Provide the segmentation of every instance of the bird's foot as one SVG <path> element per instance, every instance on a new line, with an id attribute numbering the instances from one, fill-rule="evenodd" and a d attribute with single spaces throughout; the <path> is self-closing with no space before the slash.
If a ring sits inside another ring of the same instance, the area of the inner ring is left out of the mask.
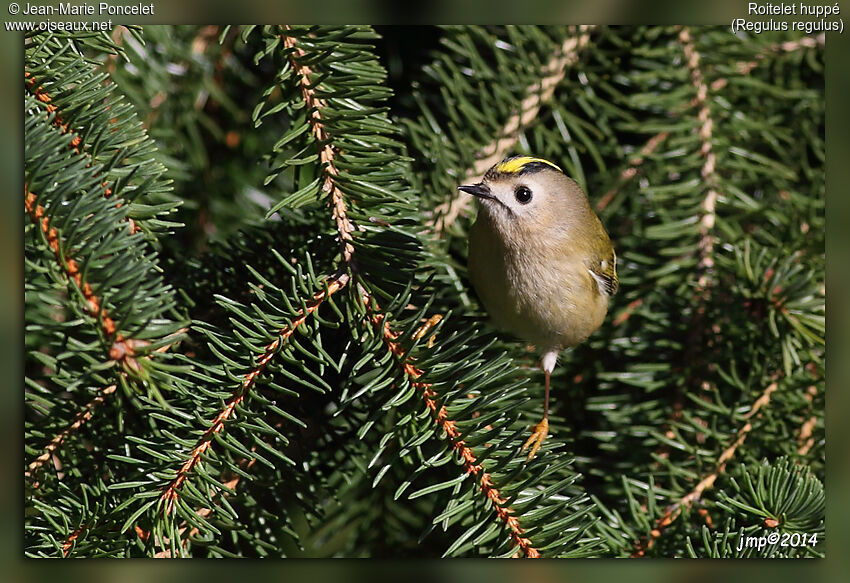
<path id="1" fill-rule="evenodd" d="M 528 461 L 534 458 L 536 453 L 547 436 L 549 428 L 548 421 L 545 417 L 540 423 L 532 427 L 532 433 L 521 448 L 521 451 L 525 451 L 531 445 L 531 449 L 527 457 Z"/>

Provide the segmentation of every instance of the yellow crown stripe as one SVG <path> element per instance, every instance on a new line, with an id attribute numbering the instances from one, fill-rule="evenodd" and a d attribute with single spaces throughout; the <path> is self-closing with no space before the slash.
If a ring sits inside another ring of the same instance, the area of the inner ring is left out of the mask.
<path id="1" fill-rule="evenodd" d="M 526 156 L 506 160 L 497 166 L 496 171 L 501 173 L 514 174 L 520 172 L 527 164 L 535 162 L 546 164 L 561 172 L 563 171 L 558 166 L 551 162 L 544 159 Z"/>

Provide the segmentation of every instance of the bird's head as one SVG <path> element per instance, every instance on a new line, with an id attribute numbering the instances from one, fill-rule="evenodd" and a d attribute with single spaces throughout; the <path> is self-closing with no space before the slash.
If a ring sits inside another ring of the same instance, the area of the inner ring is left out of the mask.
<path id="1" fill-rule="evenodd" d="M 475 196 L 479 204 L 479 212 L 484 214 L 502 232 L 537 230 L 549 228 L 567 227 L 573 215 L 589 210 L 586 196 L 578 184 L 566 175 L 557 165 L 544 159 L 526 156 L 515 156 L 507 158 L 490 168 L 479 183 L 459 186 L 459 190 Z"/>

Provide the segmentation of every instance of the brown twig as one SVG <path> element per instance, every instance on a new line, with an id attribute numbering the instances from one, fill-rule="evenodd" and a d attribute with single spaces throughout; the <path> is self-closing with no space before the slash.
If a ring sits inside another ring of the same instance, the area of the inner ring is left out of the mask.
<path id="1" fill-rule="evenodd" d="M 806 36 L 794 41 L 788 41 L 774 44 L 755 56 L 754 60 L 750 61 L 741 61 L 736 64 L 736 69 L 739 74 L 746 75 L 750 73 L 765 57 L 782 52 L 788 53 L 807 48 L 821 47 L 825 46 L 825 33 L 821 33 L 815 36 Z M 712 85 L 713 90 L 715 85 Z"/>
<path id="2" fill-rule="evenodd" d="M 628 168 L 622 171 L 615 185 L 598 200 L 595 206 L 597 212 L 600 212 L 608 206 L 622 187 L 639 173 L 640 166 L 644 163 L 645 157 L 652 153 L 669 136 L 668 132 L 662 132 L 650 138 L 640 150 L 638 156 L 632 160 Z"/>
<path id="3" fill-rule="evenodd" d="M 812 48 L 816 46 L 824 46 L 825 42 L 825 35 L 822 33 L 816 37 L 805 37 L 796 41 L 789 41 L 772 45 L 755 56 L 753 60 L 749 61 L 738 61 L 735 66 L 735 72 L 742 76 L 748 75 L 768 56 L 780 52 L 792 52 L 806 48 Z M 726 87 L 729 82 L 727 77 L 719 77 L 709 84 L 710 91 L 718 91 Z M 698 105 L 696 96 L 687 106 L 692 107 Z"/>
<path id="4" fill-rule="evenodd" d="M 107 397 L 113 394 L 117 389 L 117 385 L 111 385 L 100 390 L 97 395 L 76 414 L 70 425 L 52 439 L 45 448 L 43 453 L 30 464 L 25 472 L 25 478 L 34 478 L 36 474 L 72 433 L 76 431 L 91 419 L 96 408 L 104 403 Z M 129 368 L 137 370 L 141 367 L 137 360 L 133 358 L 134 353 L 131 349 L 137 345 L 148 345 L 147 341 L 129 339 L 114 343 L 110 350 L 110 359 L 123 364 Z M 165 338 L 174 338 L 186 332 L 186 327 Z M 166 352 L 172 344 L 167 344 L 156 349 L 155 352 Z M 38 488 L 40 483 L 34 482 L 33 487 Z"/>
<path id="5" fill-rule="evenodd" d="M 632 557 L 642 557 L 654 544 L 655 540 L 659 538 L 668 527 L 680 516 L 682 511 L 689 508 L 700 499 L 704 491 L 712 487 L 719 476 L 725 471 L 726 465 L 734 456 L 737 450 L 744 442 L 752 429 L 752 425 L 750 421 L 761 409 L 769 404 L 772 393 L 776 391 L 779 383 L 775 379 L 767 387 L 753 404 L 748 413 L 743 417 L 748 421 L 740 427 L 733 442 L 721 452 L 714 470 L 706 476 L 687 494 L 676 503 L 667 508 L 661 518 L 656 521 L 655 528 L 651 531 L 648 539 L 637 542 Z"/>
<path id="6" fill-rule="evenodd" d="M 36 79 L 29 71 L 25 71 L 25 88 L 39 101 L 45 104 L 45 108 L 49 114 L 55 114 L 52 121 L 53 125 L 57 126 L 63 134 L 71 134 L 73 137 L 69 145 L 76 153 L 81 155 L 84 153 L 81 147 L 82 143 L 82 138 L 73 131 L 58 112 L 56 106 L 52 103 L 52 99 L 48 93 L 38 84 Z M 111 190 L 107 195 L 111 194 Z"/>
<path id="7" fill-rule="evenodd" d="M 699 225 L 700 240 L 698 245 L 700 260 L 698 265 L 699 277 L 697 284 L 697 290 L 700 295 L 707 294 L 711 281 L 711 272 L 714 262 L 713 258 L 714 240 L 713 230 L 716 216 L 715 206 L 720 193 L 714 188 L 716 156 L 712 149 L 712 139 L 713 123 L 708 102 L 708 88 L 700 68 L 700 55 L 693 42 L 688 27 L 681 27 L 679 35 L 679 41 L 685 56 L 692 83 L 697 91 L 695 105 L 699 108 L 698 118 L 701 123 L 698 131 L 701 142 L 700 152 L 704 158 L 701 175 L 708 188 L 700 208 L 702 216 Z"/>
<path id="8" fill-rule="evenodd" d="M 185 524 L 178 529 L 178 536 L 182 542 L 182 546 L 185 547 L 193 536 L 196 536 L 200 531 L 199 527 L 195 526 L 190 529 Z M 236 475 L 222 484 L 228 490 L 234 491 L 241 480 L 241 476 Z M 205 518 L 212 514 L 214 508 L 208 507 L 204 507 L 195 512 L 198 517 Z M 258 458 L 252 458 L 241 461 L 240 465 L 243 470 L 249 470 L 255 463 Z M 169 549 L 165 549 L 154 554 L 153 558 L 171 558 L 172 554 Z M 147 540 L 149 533 L 136 526 L 135 530 L 138 536 L 143 540 Z M 223 493 L 219 492 L 212 501 L 218 504 Z M 158 541 L 163 548 L 169 542 L 167 541 Z M 189 534 L 183 539 L 183 534 L 189 529 Z M 256 445 L 253 445 L 252 451 L 256 450 Z"/>
<path id="9" fill-rule="evenodd" d="M 120 364 L 130 371 L 139 372 L 142 367 L 134 357 L 137 349 L 149 344 L 147 341 L 124 338 L 117 330 L 117 325 L 103 306 L 101 299 L 94 293 L 91 283 L 82 280 L 82 270 L 78 261 L 63 254 L 59 240 L 59 233 L 51 224 L 44 207 L 37 203 L 37 197 L 25 187 L 25 208 L 33 223 L 41 229 L 54 256 L 68 278 L 74 282 L 84 297 L 88 313 L 98 322 L 105 339 L 113 341 L 108 354 L 110 359 Z"/>
<path id="10" fill-rule="evenodd" d="M 704 379 L 705 349 L 712 346 L 712 340 L 707 337 L 705 318 L 706 308 L 711 296 L 714 239 L 713 230 L 715 219 L 715 209 L 718 193 L 713 187 L 716 160 L 711 141 L 713 124 L 708 103 L 708 90 L 700 66 L 700 56 L 694 45 L 688 27 L 680 27 L 678 39 L 683 51 L 691 80 L 696 90 L 696 95 L 689 105 L 698 108 L 698 117 L 701 123 L 698 132 L 701 143 L 700 152 L 704 158 L 701 174 L 707 186 L 707 192 L 700 206 L 701 216 L 699 226 L 697 281 L 695 288 L 695 307 L 688 323 L 685 349 L 682 360 L 686 368 L 692 371 L 689 375 L 690 383 L 705 388 L 711 385 Z M 681 387 L 677 386 L 673 389 L 671 412 L 666 431 L 669 435 L 673 432 L 668 428 L 680 419 L 684 405 L 684 396 Z M 657 458 L 669 457 L 669 446 L 663 442 L 656 451 Z"/>
<path id="11" fill-rule="evenodd" d="M 621 325 L 627 321 L 636 309 L 640 307 L 643 303 L 643 298 L 638 298 L 627 305 L 622 311 L 617 314 L 612 323 L 613 326 L 616 327 Z"/>
<path id="12" fill-rule="evenodd" d="M 778 387 L 776 380 L 769 385 L 758 399 L 754 403 L 750 410 L 745 416 L 746 422 L 739 430 L 733 443 L 726 448 L 721 454 L 719 458 L 714 472 L 702 479 L 692 491 L 680 500 L 679 505 L 686 508 L 690 506 L 701 497 L 702 493 L 707 489 L 712 487 L 718 476 L 725 471 L 726 464 L 735 454 L 737 450 L 744 442 L 748 434 L 752 429 L 752 425 L 749 420 L 763 407 L 767 406 L 770 401 L 770 396 Z"/>
<path id="13" fill-rule="evenodd" d="M 702 143 L 700 151 L 705 158 L 701 173 L 709 189 L 701 205 L 700 236 L 699 246 L 700 260 L 698 266 L 697 299 L 699 303 L 689 324 L 688 347 L 684 361 L 688 363 L 700 362 L 698 354 L 706 345 L 711 346 L 711 341 L 704 341 L 704 323 L 705 305 L 709 298 L 711 282 L 710 273 L 713 263 L 713 253 L 714 241 L 712 231 L 715 219 L 715 209 L 718 193 L 712 186 L 716 160 L 711 144 L 712 122 L 708 105 L 708 90 L 717 91 L 725 87 L 729 81 L 720 77 L 707 86 L 699 66 L 700 58 L 691 38 L 689 29 L 681 26 L 679 37 L 693 84 L 696 89 L 696 96 L 689 102 L 688 107 L 698 107 L 701 124 L 699 134 Z M 758 54 L 754 60 L 737 62 L 736 71 L 742 75 L 748 75 L 766 56 L 780 52 L 789 52 L 823 45 L 826 37 L 822 34 L 815 37 L 805 37 L 799 40 L 775 44 Z M 674 402 L 671 420 L 675 422 L 681 415 L 682 404 L 680 393 Z M 662 446 L 659 455 L 666 456 L 666 446 Z"/>
<path id="14" fill-rule="evenodd" d="M 347 208 L 342 192 L 335 181 L 339 173 L 335 161 L 335 152 L 323 121 L 322 111 L 327 105 L 324 100 L 316 96 L 316 90 L 310 78 L 313 73 L 312 68 L 297 61 L 307 55 L 297 44 L 297 40 L 294 36 L 281 35 L 285 47 L 290 50 L 288 57 L 291 65 L 298 76 L 302 95 L 314 138 L 319 148 L 320 159 L 324 168 L 325 177 L 322 188 L 329 198 L 339 238 L 341 255 L 345 263 L 354 270 L 354 250 L 352 234 L 355 229 L 348 217 Z M 177 475 L 163 491 L 161 499 L 165 504 L 166 513 L 170 513 L 180 488 L 191 470 L 200 460 L 203 454 L 210 445 L 213 436 L 220 431 L 239 403 L 243 401 L 258 375 L 263 371 L 279 347 L 306 318 L 328 297 L 343 288 L 349 281 L 349 274 L 342 273 L 329 280 L 326 292 L 317 293 L 313 299 L 290 325 L 280 331 L 279 338 L 268 345 L 252 371 L 246 375 L 238 391 L 230 398 L 222 411 L 218 414 L 181 467 Z M 202 509 L 199 514 L 203 512 L 210 513 L 212 509 Z M 287 31 L 291 30 L 289 26 L 284 26 Z"/>
<path id="15" fill-rule="evenodd" d="M 352 234 L 355 229 L 348 217 L 347 210 L 342 191 L 336 184 L 336 177 L 339 173 L 335 163 L 336 155 L 323 121 L 322 110 L 328 106 L 325 100 L 317 97 L 315 88 L 311 81 L 312 69 L 307 65 L 299 64 L 298 59 L 306 56 L 304 51 L 297 44 L 297 40 L 294 36 L 282 35 L 283 45 L 290 50 L 288 57 L 293 69 L 300 78 L 301 91 L 314 138 L 319 147 L 320 159 L 324 167 L 325 177 L 322 190 L 329 196 L 340 242 L 342 259 L 353 267 L 352 258 L 354 250 Z M 287 24 L 286 31 L 291 30 Z"/>
<path id="16" fill-rule="evenodd" d="M 568 68 L 578 62 L 578 53 L 589 41 L 589 34 L 594 26 L 579 26 L 580 34 L 569 36 L 554 53 L 550 60 L 542 71 L 541 80 L 527 89 L 525 98 L 521 101 L 518 112 L 509 118 L 493 142 L 479 152 L 475 164 L 463 175 L 461 183 L 466 183 L 481 176 L 493 165 L 503 159 L 518 141 L 522 132 L 538 115 L 542 106 L 550 101 L 558 84 L 564 79 Z M 468 207 L 470 200 L 468 196 L 455 194 L 452 198 L 434 209 L 432 227 L 438 235 L 444 232 Z"/>
<path id="17" fill-rule="evenodd" d="M 806 420 L 801 427 L 798 437 L 798 441 L 800 444 L 797 453 L 802 456 L 806 455 L 813 446 L 815 442 L 814 437 L 811 436 L 817 423 L 817 417 L 812 416 Z"/>
<path id="18" fill-rule="evenodd" d="M 82 524 L 74 530 L 63 543 L 62 546 L 63 556 L 67 557 L 72 546 L 74 541 L 80 536 L 85 529 L 85 525 Z"/>
<path id="19" fill-rule="evenodd" d="M 25 473 L 25 477 L 29 478 L 33 478 L 36 474 L 51 457 L 54 453 L 72 433 L 76 431 L 92 417 L 94 409 L 104 403 L 107 397 L 116 391 L 117 385 L 111 385 L 100 390 L 96 396 L 79 412 L 75 416 L 71 424 L 52 439 L 44 449 L 43 453 L 28 465 L 28 469 Z M 38 483 L 34 483 L 34 487 L 38 488 Z"/>
<path id="20" fill-rule="evenodd" d="M 25 86 L 30 93 L 39 101 L 45 104 L 45 108 L 49 114 L 55 114 L 51 122 L 64 134 L 70 134 L 74 136 L 68 146 L 78 155 L 86 157 L 90 160 L 86 165 L 87 169 L 92 166 L 92 157 L 90 153 L 84 149 L 81 136 L 77 134 L 63 118 L 57 110 L 56 106 L 53 104 L 51 96 L 46 92 L 42 86 L 38 85 L 36 78 L 29 72 L 25 70 Z M 113 195 L 113 190 L 109 186 L 107 181 L 103 181 L 101 184 L 104 196 L 108 198 Z M 133 219 L 126 217 L 126 220 L 130 227 L 131 234 L 142 230 L 135 223 Z M 121 207 L 121 202 L 116 205 Z"/>
<path id="21" fill-rule="evenodd" d="M 798 435 L 798 448 L 797 453 L 802 456 L 806 455 L 814 445 L 815 441 L 813 436 L 813 432 L 817 424 L 817 417 L 812 414 L 801 426 Z M 817 394 L 817 388 L 813 385 L 808 387 L 805 397 L 809 402 L 809 411 L 811 411 L 814 398 Z"/>
<path id="22" fill-rule="evenodd" d="M 277 351 L 282 342 L 289 338 L 298 326 L 304 323 L 309 315 L 313 313 L 327 298 L 346 286 L 349 280 L 349 274 L 343 273 L 328 280 L 325 290 L 314 294 L 313 298 L 290 324 L 279 331 L 279 337 L 268 345 L 254 367 L 243 379 L 241 384 L 198 441 L 187 460 L 182 464 L 176 475 L 164 489 L 160 497 L 165 506 L 165 513 L 169 515 L 179 495 L 179 491 L 188 475 L 201 459 L 206 450 L 211 446 L 213 437 L 221 431 L 239 404 L 243 401 L 261 373 L 262 373 Z"/>
<path id="23" fill-rule="evenodd" d="M 479 477 L 479 490 L 491 502 L 498 517 L 507 525 L 511 538 L 527 558 L 539 558 L 540 554 L 527 537 L 512 509 L 506 505 L 506 501 L 493 484 L 492 476 L 482 468 L 473 451 L 465 444 L 455 422 L 449 419 L 446 407 L 439 405 L 436 399 L 437 394 L 429 383 L 419 380 L 423 373 L 421 369 L 417 368 L 405 354 L 404 348 L 397 340 L 400 334 L 391 330 L 384 314 L 374 310 L 369 316 L 372 323 L 380 328 L 383 340 L 387 347 L 399 360 L 399 364 L 415 388 L 420 392 L 427 408 L 431 411 L 435 422 L 445 433 L 452 447 L 462 459 L 464 469 L 468 474 Z M 363 303 L 370 304 L 370 297 L 365 294 Z"/>
<path id="24" fill-rule="evenodd" d="M 35 194 L 29 191 L 25 184 L 25 208 L 33 223 L 41 229 L 53 254 L 68 278 L 75 283 L 85 299 L 87 310 L 92 317 L 98 321 L 106 338 L 114 338 L 116 343 L 124 341 L 120 334 L 117 334 L 117 327 L 115 322 L 107 313 L 100 299 L 94 292 L 91 285 L 83 280 L 79 263 L 75 259 L 64 256 L 60 245 L 58 232 L 51 224 L 44 207 L 37 203 L 37 198 Z"/>

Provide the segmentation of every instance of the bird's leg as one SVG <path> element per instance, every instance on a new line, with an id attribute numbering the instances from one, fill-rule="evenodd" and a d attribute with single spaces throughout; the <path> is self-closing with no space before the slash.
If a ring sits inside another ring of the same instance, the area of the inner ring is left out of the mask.
<path id="1" fill-rule="evenodd" d="M 557 357 L 557 351 L 550 351 L 545 354 L 542 361 L 545 377 L 544 410 L 543 418 L 540 423 L 532 427 L 532 433 L 520 450 L 524 451 L 530 446 L 532 446 L 527 459 L 530 460 L 534 458 L 536 453 L 547 436 L 549 427 L 548 422 L 550 379 L 551 372 L 554 368 Z"/>
<path id="2" fill-rule="evenodd" d="M 548 412 L 549 390 L 550 373 L 547 369 L 545 372 L 545 386 L 544 409 L 543 419 L 537 424 L 532 427 L 532 433 L 521 448 L 522 452 L 530 446 L 532 446 L 527 459 L 530 460 L 534 458 L 537 451 L 540 447 L 548 434 Z"/>

